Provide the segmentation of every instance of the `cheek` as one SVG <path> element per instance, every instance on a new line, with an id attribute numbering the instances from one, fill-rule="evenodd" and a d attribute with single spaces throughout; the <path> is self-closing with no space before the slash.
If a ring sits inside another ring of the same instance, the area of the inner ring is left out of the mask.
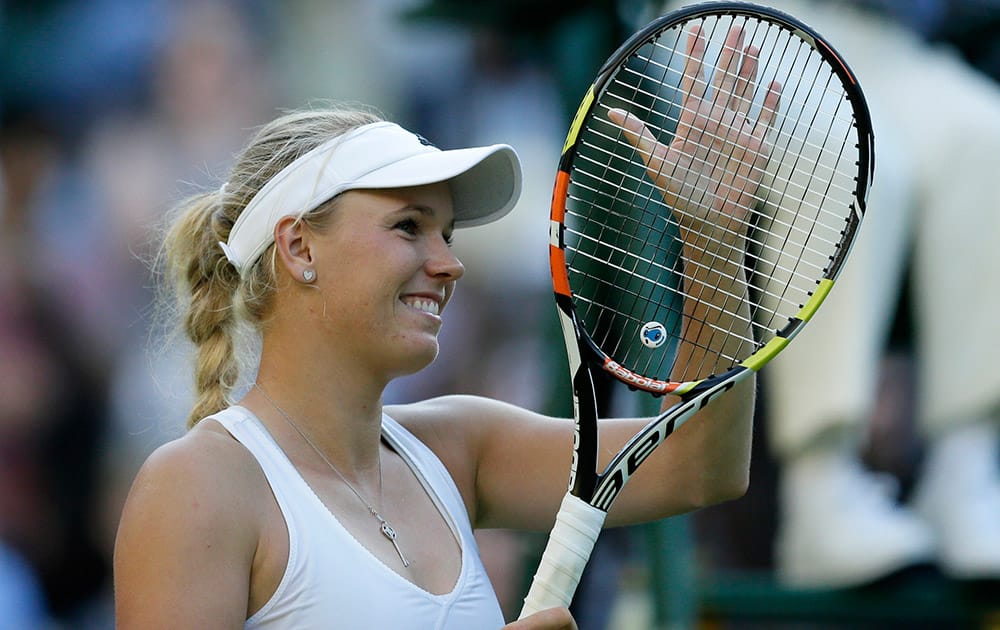
<path id="1" fill-rule="evenodd" d="M 397 243 L 385 239 L 367 238 L 352 242 L 341 242 L 336 245 L 337 256 L 323 261 L 321 285 L 328 297 L 328 309 L 334 309 L 343 317 L 353 317 L 359 325 L 370 328 L 382 326 L 378 320 L 393 316 L 400 305 L 398 301 L 399 292 L 420 270 L 419 258 L 415 253 L 399 247 Z"/>
<path id="2" fill-rule="evenodd" d="M 329 316 L 346 324 L 346 333 L 350 334 L 353 326 L 360 330 L 374 330 L 385 326 L 387 319 L 393 315 L 396 292 L 386 276 L 371 267 L 345 266 L 325 286 L 326 292 L 325 307 Z"/>

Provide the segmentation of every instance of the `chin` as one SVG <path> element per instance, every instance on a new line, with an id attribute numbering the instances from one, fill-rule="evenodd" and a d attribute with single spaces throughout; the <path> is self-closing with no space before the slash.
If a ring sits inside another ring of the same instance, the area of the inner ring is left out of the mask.
<path id="1" fill-rule="evenodd" d="M 406 353 L 405 357 L 400 357 L 400 361 L 396 376 L 406 376 L 414 374 L 424 369 L 433 363 L 438 354 L 439 347 L 435 340 L 435 344 L 416 348 L 411 348 L 411 351 Z"/>

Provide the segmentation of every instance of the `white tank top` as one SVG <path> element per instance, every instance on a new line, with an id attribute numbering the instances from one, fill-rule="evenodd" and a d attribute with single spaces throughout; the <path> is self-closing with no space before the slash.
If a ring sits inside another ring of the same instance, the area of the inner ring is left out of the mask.
<path id="1" fill-rule="evenodd" d="M 500 628 L 504 623 L 498 601 L 482 564 L 465 505 L 452 478 L 436 455 L 401 425 L 383 414 L 382 432 L 385 439 L 414 472 L 461 543 L 461 570 L 453 591 L 440 595 L 432 594 L 400 576 L 375 557 L 350 534 L 318 498 L 256 416 L 240 406 L 234 406 L 212 416 L 254 455 L 261 467 L 279 505 L 289 533 L 289 555 L 285 572 L 272 598 L 244 624 L 246 629 L 324 629 L 338 628 L 449 629 L 462 630 Z"/>

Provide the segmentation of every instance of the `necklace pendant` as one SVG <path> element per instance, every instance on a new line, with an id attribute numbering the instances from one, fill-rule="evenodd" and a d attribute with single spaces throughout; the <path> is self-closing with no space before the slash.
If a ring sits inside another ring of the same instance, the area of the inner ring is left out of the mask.
<path id="1" fill-rule="evenodd" d="M 396 534 L 393 528 L 383 519 L 381 519 L 381 532 L 393 545 L 402 562 L 404 567 L 408 567 L 410 563 L 405 558 L 396 540 Z"/>
<path id="2" fill-rule="evenodd" d="M 254 381 L 253 385 L 303 439 L 366 507 L 370 513 L 380 524 L 380 529 L 382 533 L 393 545 L 402 562 L 404 567 L 408 567 L 410 563 L 404 556 L 396 540 L 396 534 L 394 530 L 372 505 L 367 501 L 316 445 L 298 426 L 286 412 L 273 401 L 267 393 L 258 383 Z M 380 496 L 382 491 L 382 471 L 380 462 L 379 467 L 379 490 Z"/>

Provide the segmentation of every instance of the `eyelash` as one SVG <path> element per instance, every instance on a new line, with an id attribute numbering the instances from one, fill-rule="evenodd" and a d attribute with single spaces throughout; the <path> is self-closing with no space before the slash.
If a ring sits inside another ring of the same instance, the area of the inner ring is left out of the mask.
<path id="1" fill-rule="evenodd" d="M 418 221 L 413 219 L 405 219 L 398 222 L 394 228 L 399 229 L 414 237 L 420 230 L 420 225 Z M 442 235 L 447 245 L 451 246 L 453 242 L 453 235 L 449 233 L 443 233 Z"/>

